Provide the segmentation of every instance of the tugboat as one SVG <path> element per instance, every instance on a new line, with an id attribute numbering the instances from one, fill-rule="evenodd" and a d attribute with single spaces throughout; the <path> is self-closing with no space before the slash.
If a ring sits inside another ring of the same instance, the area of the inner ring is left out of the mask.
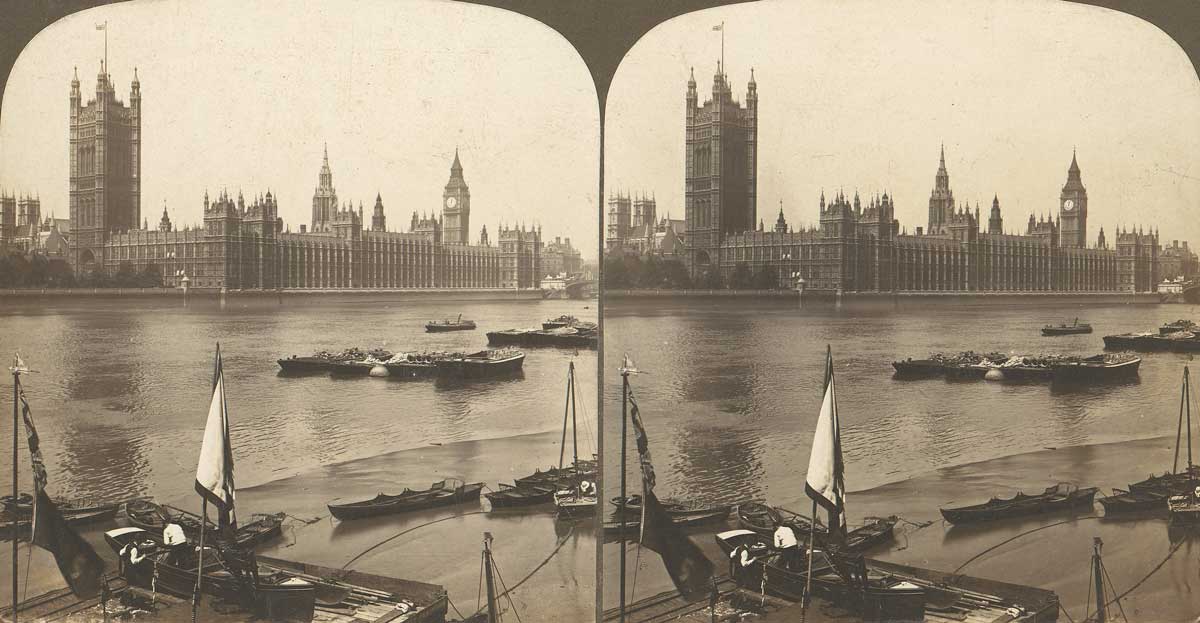
<path id="1" fill-rule="evenodd" d="M 1077 317 L 1072 324 L 1068 325 L 1064 323 L 1056 326 L 1052 325 L 1046 325 L 1041 331 L 1043 336 L 1055 336 L 1079 334 L 1089 334 L 1093 332 L 1092 325 L 1085 323 L 1079 323 Z"/>
<path id="2" fill-rule="evenodd" d="M 425 330 L 430 333 L 469 330 L 474 330 L 477 328 L 474 320 L 463 320 L 460 313 L 456 319 L 447 319 L 439 321 L 431 321 L 425 324 Z"/>

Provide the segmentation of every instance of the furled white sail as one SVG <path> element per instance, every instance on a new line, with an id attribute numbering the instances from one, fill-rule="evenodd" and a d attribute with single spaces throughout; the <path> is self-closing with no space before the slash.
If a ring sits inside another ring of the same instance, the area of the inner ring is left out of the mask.
<path id="1" fill-rule="evenodd" d="M 828 512 L 828 529 L 845 533 L 845 522 L 844 511 L 845 497 L 839 421 L 831 355 L 827 355 L 826 384 L 824 396 L 814 436 L 805 486 L 807 495 Z"/>

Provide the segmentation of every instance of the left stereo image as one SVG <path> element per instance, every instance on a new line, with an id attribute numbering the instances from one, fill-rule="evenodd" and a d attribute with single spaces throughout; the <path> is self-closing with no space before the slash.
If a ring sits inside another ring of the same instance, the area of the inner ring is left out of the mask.
<path id="1" fill-rule="evenodd" d="M 120 3 L 73 13 L 44 28 L 23 48 L 5 85 L 0 120 L 0 354 L 6 377 L 0 400 L 0 617 L 7 621 L 523 621 L 590 621 L 596 609 L 598 437 L 599 107 L 590 72 L 570 44 L 547 26 L 509 11 L 449 2 L 362 2 L 351 5 L 165 1 Z"/>

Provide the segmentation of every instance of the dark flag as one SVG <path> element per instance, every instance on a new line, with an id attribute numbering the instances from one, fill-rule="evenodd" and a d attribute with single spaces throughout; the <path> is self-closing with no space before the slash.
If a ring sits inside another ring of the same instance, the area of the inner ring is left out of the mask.
<path id="1" fill-rule="evenodd" d="M 62 575 L 75 595 L 82 598 L 95 597 L 99 592 L 105 567 L 103 561 L 88 542 L 72 529 L 45 491 L 47 475 L 40 450 L 39 438 L 34 425 L 30 408 L 23 391 L 18 384 L 22 415 L 32 461 L 35 489 L 31 542 L 53 554 Z"/>
<path id="2" fill-rule="evenodd" d="M 640 542 L 648 548 L 660 554 L 667 571 L 681 595 L 689 601 L 701 600 L 707 596 L 713 572 L 713 565 L 702 552 L 680 529 L 671 519 L 654 495 L 655 476 L 650 457 L 647 438 L 637 405 L 630 394 L 631 418 L 634 429 L 641 467 L 643 486 L 643 498 Z"/>

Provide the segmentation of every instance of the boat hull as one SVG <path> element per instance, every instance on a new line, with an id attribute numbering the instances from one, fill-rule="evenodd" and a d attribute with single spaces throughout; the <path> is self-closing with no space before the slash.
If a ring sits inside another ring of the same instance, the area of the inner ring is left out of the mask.
<path id="1" fill-rule="evenodd" d="M 342 521 L 397 514 L 437 507 L 461 504 L 479 500 L 483 483 L 474 483 L 461 486 L 451 490 L 418 493 L 410 496 L 398 496 L 394 499 L 379 503 L 372 501 L 342 505 L 331 504 L 327 506 L 334 518 Z"/>
<path id="2" fill-rule="evenodd" d="M 1078 362 L 1054 365 L 1052 369 L 1053 379 L 1057 382 L 1103 382 L 1130 379 L 1138 376 L 1141 361 L 1140 357 L 1129 361 L 1111 364 L 1107 363 Z"/>
<path id="3" fill-rule="evenodd" d="M 556 332 L 552 330 L 543 330 L 541 331 L 499 331 L 487 333 L 489 345 L 500 346 L 545 347 L 580 348 L 596 348 L 598 344 L 598 336 L 593 333 L 575 333 L 569 334 Z"/>
<path id="4" fill-rule="evenodd" d="M 452 324 L 454 325 L 430 323 L 430 324 L 425 325 L 425 331 L 431 333 L 462 331 L 474 330 L 478 327 L 473 323 L 469 324 Z"/>
<path id="5" fill-rule="evenodd" d="M 862 621 L 875 622 L 920 622 L 925 620 L 926 590 L 919 586 L 903 583 L 891 587 L 876 584 L 865 587 L 851 584 L 831 572 L 826 564 L 814 569 L 811 581 L 812 594 L 858 614 Z M 803 602 L 809 579 L 803 561 L 797 560 L 797 568 L 792 570 L 773 559 L 763 564 L 756 564 L 743 568 L 734 568 L 734 580 L 741 587 L 756 593 L 763 590 L 772 595 L 796 602 Z M 762 540 L 758 534 L 726 536 L 740 531 L 716 535 L 718 544 L 727 556 L 740 544 L 752 545 Z M 755 551 L 758 556 L 766 555 L 765 547 Z"/>
<path id="6" fill-rule="evenodd" d="M 493 509 L 500 508 L 508 508 L 537 505 L 552 502 L 556 488 L 548 485 L 544 486 L 533 485 L 529 486 L 504 487 L 497 491 L 484 494 L 490 503 Z"/>
<path id="7" fill-rule="evenodd" d="M 1091 326 L 1066 326 L 1064 327 L 1044 327 L 1041 331 L 1043 336 L 1057 336 L 1083 334 L 1090 334 L 1094 331 Z"/>
<path id="8" fill-rule="evenodd" d="M 210 550 L 206 549 L 201 592 L 248 607 L 257 617 L 272 621 L 299 622 L 309 623 L 314 619 L 316 594 L 315 586 L 306 582 L 294 584 L 273 584 L 258 582 L 251 587 L 225 570 Z M 121 564 L 121 575 L 130 585 L 149 590 L 161 591 L 185 599 L 191 598 L 196 585 L 197 569 L 179 567 L 157 559 L 152 555 L 139 565 Z M 114 552 L 119 553 L 126 544 L 151 537 L 147 532 L 115 530 L 106 534 L 106 540 Z M 259 566 L 260 576 L 266 570 Z"/>
<path id="9" fill-rule="evenodd" d="M 1088 508 L 1092 508 L 1097 488 L 1078 489 L 1069 495 L 1059 496 L 1050 496 L 1046 494 L 1034 496 L 1018 496 L 1018 498 L 953 509 L 939 509 L 946 520 L 954 524 L 963 524 L 997 520 L 1062 511 Z"/>
<path id="10" fill-rule="evenodd" d="M 496 359 L 466 357 L 441 360 L 437 361 L 437 371 L 440 376 L 455 378 L 482 378 L 514 373 L 522 370 L 525 354 L 519 352 L 510 356 Z"/>

